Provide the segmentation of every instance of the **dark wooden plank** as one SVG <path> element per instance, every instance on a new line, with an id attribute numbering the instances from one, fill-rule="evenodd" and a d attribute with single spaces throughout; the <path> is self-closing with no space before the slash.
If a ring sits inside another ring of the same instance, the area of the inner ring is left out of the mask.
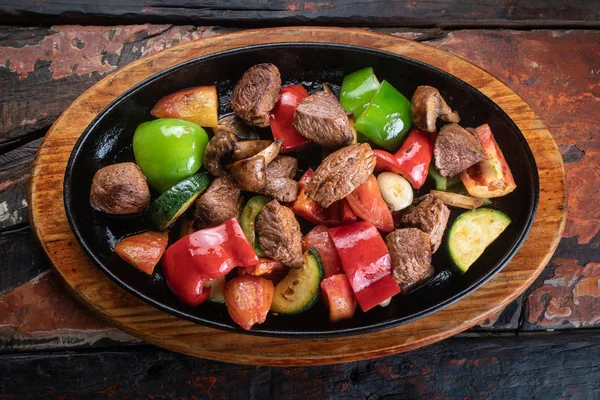
<path id="1" fill-rule="evenodd" d="M 0 232 L 19 226 L 28 224 L 28 214 L 27 191 L 29 180 L 29 172 L 36 152 L 41 142 L 41 139 L 37 139 L 4 154 L 0 154 Z"/>
<path id="2" fill-rule="evenodd" d="M 209 24 L 234 26 L 303 25 L 375 26 L 448 27 L 498 26 L 521 27 L 590 27 L 600 25 L 600 11 L 595 0 L 586 0 L 566 3 L 560 0 L 537 1 L 533 0 L 517 1 L 483 0 L 432 0 L 425 2 L 403 0 L 381 1 L 372 0 L 358 3 L 353 0 L 333 0 L 312 2 L 292 0 L 265 1 L 216 0 L 199 2 L 190 0 L 183 1 L 171 0 L 107 0 L 100 2 L 92 0 L 66 1 L 6 0 L 0 7 L 0 14 L 8 23 L 21 24 L 56 24 L 60 23 L 93 24 L 144 23 Z"/>
<path id="3" fill-rule="evenodd" d="M 376 399 L 391 398 L 414 399 L 456 399 L 460 398 L 511 399 L 597 399 L 600 395 L 600 335 L 592 333 L 582 334 L 573 333 L 566 335 L 546 335 L 539 337 L 485 337 L 453 338 L 441 343 L 407 353 L 371 361 L 356 362 L 330 366 L 286 368 L 253 367 L 207 361 L 164 351 L 148 346 L 122 351 L 49 353 L 0 356 L 0 396 L 21 396 L 25 398 L 145 398 L 178 399 L 183 397 L 221 399 Z"/>
<path id="4" fill-rule="evenodd" d="M 34 239 L 29 225 L 12 231 L 7 231 L 0 233 L 0 260 L 2 260 L 2 268 L 0 268 L 0 296 L 9 292 L 13 289 L 28 282 L 49 268 L 49 264 L 43 256 L 41 250 Z"/>

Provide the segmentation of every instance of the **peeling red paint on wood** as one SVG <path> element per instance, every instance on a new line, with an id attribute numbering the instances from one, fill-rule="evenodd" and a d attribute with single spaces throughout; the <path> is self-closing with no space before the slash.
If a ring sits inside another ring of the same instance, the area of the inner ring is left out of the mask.
<path id="1" fill-rule="evenodd" d="M 72 298 L 62 285 L 58 276 L 54 272 L 47 270 L 29 282 L 0 297 L 0 344 L 4 347 L 13 347 L 16 342 L 32 339 L 52 339 L 59 342 L 54 344 L 92 344 L 97 341 L 105 338 L 126 342 L 137 342 L 138 340 L 104 323 Z"/>
<path id="2" fill-rule="evenodd" d="M 117 66 L 106 61 L 112 55 L 117 57 L 121 54 L 124 44 L 134 41 L 137 34 L 144 32 L 151 36 L 169 29 L 170 25 L 141 25 L 106 27 L 89 27 L 83 31 L 80 26 L 55 26 L 52 33 L 46 37 L 38 44 L 17 48 L 4 46 L 0 47 L 0 67 L 4 67 L 12 72 L 16 72 L 21 80 L 25 78 L 34 71 L 36 63 L 43 62 L 49 62 L 49 68 L 54 79 L 58 79 L 73 75 L 85 75 L 95 72 L 102 74 L 115 70 Z"/>
<path id="3" fill-rule="evenodd" d="M 558 259 L 554 261 L 556 265 L 553 276 L 544 280 L 542 286 L 535 289 L 529 294 L 528 311 L 528 322 L 547 329 L 560 328 L 567 326 L 582 327 L 593 326 L 600 323 L 600 263 L 591 262 L 584 266 L 579 266 L 575 260 Z"/>

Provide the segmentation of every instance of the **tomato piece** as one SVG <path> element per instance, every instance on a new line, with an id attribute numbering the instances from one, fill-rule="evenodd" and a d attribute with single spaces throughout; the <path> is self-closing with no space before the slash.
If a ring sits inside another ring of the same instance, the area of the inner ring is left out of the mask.
<path id="1" fill-rule="evenodd" d="M 281 88 L 279 99 L 270 114 L 270 125 L 273 136 L 275 140 L 282 139 L 283 143 L 280 149 L 280 153 L 286 153 L 300 149 L 308 145 L 310 141 L 298 133 L 293 126 L 293 117 L 298 104 L 305 98 L 308 97 L 308 93 L 302 85 L 292 85 Z"/>
<path id="2" fill-rule="evenodd" d="M 319 225 L 315 227 L 304 237 L 303 250 L 305 253 L 309 248 L 314 247 L 316 248 L 320 256 L 324 270 L 324 275 L 326 278 L 334 275 L 343 273 L 341 261 L 331 238 L 330 239 L 328 228 L 324 225 Z"/>
<path id="3" fill-rule="evenodd" d="M 156 232 L 150 231 L 124 238 L 116 244 L 114 249 L 117 255 L 130 264 L 142 271 L 150 275 L 153 273 L 155 267 L 160 260 L 168 244 L 168 231 Z"/>
<path id="4" fill-rule="evenodd" d="M 272 282 L 264 278 L 250 275 L 239 276 L 234 278 L 226 284 L 224 297 L 228 313 L 234 322 L 246 330 L 250 330 L 254 325 L 265 321 L 273 299 L 274 291 L 274 286 Z"/>
<path id="5" fill-rule="evenodd" d="M 280 281 L 286 276 L 289 271 L 289 267 L 277 261 L 265 258 L 261 258 L 260 263 L 253 266 L 238 268 L 238 276 L 249 275 L 255 276 L 259 276 L 263 278 L 272 281 L 275 285 Z"/>
<path id="6" fill-rule="evenodd" d="M 461 173 L 460 178 L 469 194 L 472 196 L 480 198 L 491 198 L 500 197 L 508 194 L 516 189 L 516 185 L 509 167 L 501 150 L 496 141 L 488 124 L 484 124 L 474 129 L 488 158 L 474 165 Z"/>
<path id="7" fill-rule="evenodd" d="M 357 305 L 357 301 L 346 275 L 343 273 L 330 276 L 322 281 L 320 286 L 325 304 L 329 310 L 329 318 L 332 323 L 343 319 L 351 319 L 355 312 Z"/>
<path id="8" fill-rule="evenodd" d="M 373 224 L 367 221 L 361 221 L 348 225 L 329 229 L 330 236 L 337 251 L 350 284 L 361 308 L 365 312 L 401 291 L 391 274 L 391 259 L 384 241 L 378 231 Z"/>
<path id="9" fill-rule="evenodd" d="M 349 205 L 357 216 L 364 220 L 372 223 L 378 229 L 385 232 L 391 232 L 394 228 L 394 223 L 392 214 L 382 197 L 376 177 L 371 174 L 368 180 L 346 197 Z"/>
<path id="10" fill-rule="evenodd" d="M 175 118 L 195 123 L 203 127 L 216 127 L 218 122 L 218 98 L 215 86 L 202 86 L 185 89 L 166 96 L 160 99 L 151 110 L 151 114 L 157 118 Z"/>
<path id="11" fill-rule="evenodd" d="M 208 297 L 203 286 L 204 281 L 219 278 L 226 275 L 230 270 L 237 266 L 243 267 L 258 264 L 259 260 L 252 246 L 248 241 L 236 219 L 233 218 L 215 227 L 197 231 L 179 240 L 167 249 L 163 257 L 162 267 L 169 287 L 184 303 L 194 306 L 200 304 Z"/>

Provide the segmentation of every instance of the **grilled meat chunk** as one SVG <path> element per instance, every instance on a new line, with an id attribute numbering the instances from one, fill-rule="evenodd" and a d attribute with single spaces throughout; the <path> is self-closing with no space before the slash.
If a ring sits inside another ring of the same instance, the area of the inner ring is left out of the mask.
<path id="1" fill-rule="evenodd" d="M 215 179 L 211 184 L 207 191 L 196 200 L 196 209 L 194 221 L 194 225 L 195 229 L 202 229 L 215 226 L 220 224 L 231 218 L 236 218 L 240 215 L 242 208 L 242 200 L 241 191 L 238 186 L 234 183 L 229 175 L 224 175 Z"/>
<path id="2" fill-rule="evenodd" d="M 476 134 L 470 130 L 465 129 L 457 124 L 453 123 L 442 127 L 436 140 L 434 146 L 434 151 L 435 165 L 442 176 L 454 176 L 462 172 L 471 166 L 487 158 L 482 148 L 479 140 Z"/>
<path id="3" fill-rule="evenodd" d="M 313 94 L 304 99 L 297 107 L 294 114 L 293 125 L 296 130 L 303 136 L 316 143 L 327 148 L 336 149 L 352 143 L 354 136 L 351 124 L 342 106 L 334 95 L 325 91 L 321 91 Z"/>
<path id="4" fill-rule="evenodd" d="M 344 147 L 327 156 L 316 170 L 312 179 L 308 184 L 306 190 L 306 194 L 312 199 L 318 202 L 322 207 L 327 208 L 333 203 L 344 198 L 367 180 L 374 170 L 376 162 L 375 156 L 369 144 L 363 143 L 359 144 L 355 144 Z"/>
<path id="5" fill-rule="evenodd" d="M 241 118 L 247 123 L 254 126 L 263 127 L 269 126 L 269 114 L 279 98 L 281 87 L 281 79 L 279 70 L 275 65 L 268 63 L 253 65 L 246 71 L 234 87 L 231 100 L 231 106 L 237 116 Z"/>
<path id="6" fill-rule="evenodd" d="M 276 200 L 271 200 L 263 209 L 257 217 L 256 224 L 256 228 L 259 240 L 259 245 L 268 257 L 291 267 L 299 267 L 303 264 L 302 243 L 302 235 L 299 224 L 292 210 L 287 207 L 283 206 Z"/>
<path id="7" fill-rule="evenodd" d="M 296 200 L 298 195 L 298 185 L 296 181 L 292 179 L 295 175 L 297 170 L 297 160 L 293 157 L 279 155 L 265 168 L 266 179 L 266 183 L 260 193 L 270 196 L 281 202 L 290 202 Z"/>
<path id="8" fill-rule="evenodd" d="M 385 240 L 391 259 L 393 275 L 401 288 L 402 292 L 406 292 L 418 286 L 433 276 L 434 270 L 431 261 L 432 257 L 430 240 L 428 235 L 419 229 L 415 228 L 396 229 L 388 235 Z"/>
<path id="9" fill-rule="evenodd" d="M 417 228 L 429 235 L 431 243 L 431 253 L 435 253 L 440 246 L 450 213 L 449 209 L 442 201 L 431 194 L 427 194 L 416 199 L 411 206 L 406 209 L 401 216 L 400 223 L 404 226 Z"/>

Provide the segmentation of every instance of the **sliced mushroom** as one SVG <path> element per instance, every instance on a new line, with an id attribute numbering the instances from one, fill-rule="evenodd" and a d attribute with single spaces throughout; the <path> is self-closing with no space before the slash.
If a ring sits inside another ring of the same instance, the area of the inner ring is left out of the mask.
<path id="1" fill-rule="evenodd" d="M 265 168 L 278 154 L 283 141 L 281 140 L 276 140 L 265 149 L 251 157 L 234 162 L 229 169 L 230 174 L 234 181 L 241 189 L 252 192 L 258 192 L 266 185 L 266 177 Z"/>
<path id="2" fill-rule="evenodd" d="M 219 119 L 217 127 L 212 130 L 215 135 L 222 133 L 228 132 L 234 134 L 239 141 L 248 140 L 258 140 L 259 136 L 254 130 L 254 128 L 244 123 L 242 119 L 238 117 L 234 114 Z"/>
<path id="3" fill-rule="evenodd" d="M 96 172 L 93 178 L 89 201 L 91 206 L 96 210 L 109 214 L 118 215 L 133 214 L 141 212 L 147 208 L 151 197 L 148 185 L 140 168 L 135 163 L 129 162 L 106 166 Z"/>
<path id="4" fill-rule="evenodd" d="M 458 123 L 461 119 L 456 111 L 452 111 L 436 88 L 429 86 L 418 86 L 411 100 L 411 114 L 414 124 L 420 129 L 427 132 L 436 132 L 436 122 L 439 116 L 442 121 Z"/>
<path id="5" fill-rule="evenodd" d="M 232 160 L 237 161 L 245 159 L 251 157 L 265 149 L 274 142 L 270 140 L 253 140 L 240 142 L 235 143 L 233 150 L 233 155 Z"/>
<path id="6" fill-rule="evenodd" d="M 208 172 L 217 177 L 223 176 L 225 173 L 222 163 L 222 159 L 231 154 L 237 141 L 236 136 L 230 132 L 221 132 L 214 135 L 210 140 L 205 149 L 204 156 L 204 165 Z"/>
<path id="7" fill-rule="evenodd" d="M 244 140 L 254 140 L 260 138 L 248 125 L 244 124 L 241 119 L 234 115 L 230 115 L 220 119 L 216 128 L 213 129 L 214 135 L 207 145 L 204 155 L 204 164 L 208 172 L 217 177 L 222 176 L 226 173 L 224 166 L 224 161 L 229 163 L 231 155 L 234 150 L 237 143 Z"/>

